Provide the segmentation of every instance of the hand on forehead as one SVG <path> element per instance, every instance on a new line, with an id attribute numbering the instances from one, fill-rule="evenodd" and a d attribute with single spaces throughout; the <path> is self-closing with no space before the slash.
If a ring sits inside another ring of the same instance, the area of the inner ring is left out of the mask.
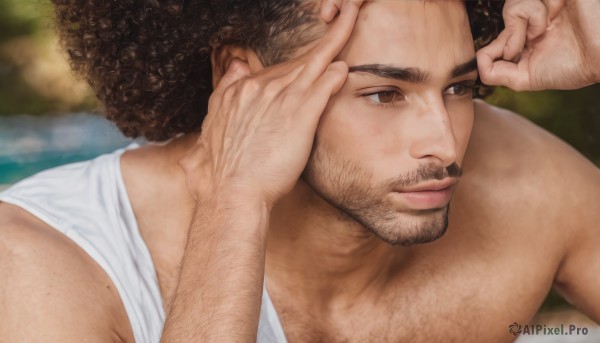
<path id="1" fill-rule="evenodd" d="M 349 66 L 369 64 L 387 64 L 405 67 L 416 67 L 426 70 L 438 71 L 445 75 L 447 69 L 470 60 L 474 57 L 474 47 L 468 19 L 463 1 L 412 1 L 380 0 L 364 2 L 351 37 L 336 59 L 345 61 Z"/>

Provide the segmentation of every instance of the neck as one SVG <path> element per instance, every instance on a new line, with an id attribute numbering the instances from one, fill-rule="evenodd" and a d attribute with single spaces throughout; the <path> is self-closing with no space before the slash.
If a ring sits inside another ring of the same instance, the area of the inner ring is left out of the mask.
<path id="1" fill-rule="evenodd" d="M 280 201 L 272 210 L 268 235 L 266 270 L 267 282 L 270 292 L 280 290 L 287 294 L 294 293 L 300 300 L 305 299 L 307 303 L 319 303 L 327 307 L 350 304 L 367 292 L 378 292 L 387 284 L 399 263 L 403 261 L 408 253 L 408 248 L 389 245 L 378 238 L 360 224 L 316 194 L 305 182 L 299 181 L 294 189 Z M 176 162 L 197 142 L 199 134 L 191 134 L 174 139 L 164 146 L 167 164 L 172 166 L 172 176 L 181 179 L 180 183 L 184 186 L 183 175 Z M 187 193 L 182 189 L 180 195 L 184 197 Z"/>
<path id="2" fill-rule="evenodd" d="M 321 198 L 304 181 L 299 181 L 294 190 L 280 201 L 272 210 L 268 238 L 266 271 L 269 288 L 292 290 L 294 294 L 312 303 L 324 304 L 324 306 L 335 307 L 351 304 L 359 297 L 383 288 L 391 278 L 401 256 L 407 252 L 406 248 L 389 245 L 378 238 L 357 222 Z"/>

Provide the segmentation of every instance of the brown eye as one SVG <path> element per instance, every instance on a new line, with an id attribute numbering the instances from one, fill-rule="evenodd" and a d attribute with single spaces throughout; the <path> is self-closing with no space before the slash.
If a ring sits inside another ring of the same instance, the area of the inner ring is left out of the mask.
<path id="1" fill-rule="evenodd" d="M 470 94 L 474 91 L 475 86 L 475 82 L 461 82 L 463 83 L 458 83 L 453 85 L 446 90 L 446 94 L 452 95 L 456 95 L 460 96 Z"/>
<path id="2" fill-rule="evenodd" d="M 382 91 L 380 92 L 374 93 L 367 95 L 368 99 L 373 102 L 377 105 L 389 104 L 400 99 L 400 94 L 396 91 Z"/>
<path id="3" fill-rule="evenodd" d="M 388 103 L 394 100 L 396 94 L 394 93 L 396 92 L 389 91 L 386 91 L 378 93 L 378 98 L 379 102 L 384 103 Z"/>

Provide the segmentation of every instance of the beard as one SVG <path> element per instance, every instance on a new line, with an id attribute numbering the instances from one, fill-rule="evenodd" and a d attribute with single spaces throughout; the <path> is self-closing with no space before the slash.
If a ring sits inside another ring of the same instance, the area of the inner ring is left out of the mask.
<path id="1" fill-rule="evenodd" d="M 443 236 L 448 226 L 449 205 L 439 208 L 423 210 L 413 210 L 399 207 L 389 198 L 394 189 L 434 179 L 440 180 L 449 176 L 460 176 L 461 170 L 455 163 L 446 168 L 432 164 L 422 164 L 417 170 L 374 184 L 372 172 L 364 168 L 355 161 L 344 159 L 338 155 L 329 152 L 316 142 L 301 178 L 305 181 L 314 192 L 339 211 L 342 217 L 357 222 L 367 230 L 389 244 L 396 245 L 408 245 L 432 242 Z"/>

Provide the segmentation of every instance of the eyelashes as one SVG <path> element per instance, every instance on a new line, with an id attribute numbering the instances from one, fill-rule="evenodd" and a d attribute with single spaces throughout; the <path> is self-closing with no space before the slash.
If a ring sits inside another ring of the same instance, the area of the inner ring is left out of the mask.
<path id="1" fill-rule="evenodd" d="M 476 81 L 468 80 L 470 81 L 464 81 L 453 84 L 449 87 L 447 88 L 445 93 L 444 94 L 461 96 L 468 95 L 472 95 L 474 90 L 476 87 Z M 449 93 L 450 89 L 455 89 L 455 90 Z"/>
<path id="2" fill-rule="evenodd" d="M 400 92 L 396 90 L 384 90 L 386 91 L 381 91 L 364 95 L 367 99 L 377 106 L 391 106 L 398 101 L 404 100 L 404 96 Z"/>
<path id="3" fill-rule="evenodd" d="M 368 93 L 361 95 L 365 98 L 372 104 L 378 107 L 393 107 L 405 100 L 405 97 L 398 88 L 389 88 L 391 89 L 386 89 Z M 476 86 L 476 80 L 466 80 L 468 81 L 463 81 L 452 84 L 445 89 L 443 93 L 444 96 L 461 97 L 467 96 L 472 96 Z"/>

